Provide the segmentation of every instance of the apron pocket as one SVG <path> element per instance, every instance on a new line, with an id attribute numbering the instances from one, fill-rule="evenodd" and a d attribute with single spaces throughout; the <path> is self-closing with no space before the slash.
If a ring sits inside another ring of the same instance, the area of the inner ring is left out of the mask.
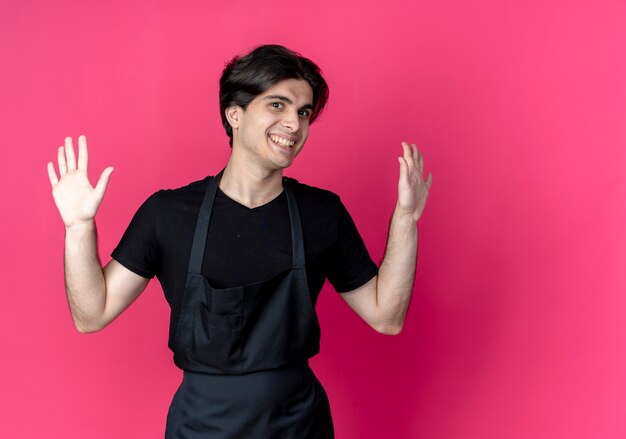
<path id="1" fill-rule="evenodd" d="M 242 314 L 219 315 L 212 312 L 204 305 L 202 305 L 203 309 L 202 318 L 203 322 L 207 328 L 214 328 L 232 332 L 237 332 L 241 330 L 242 326 Z M 211 334 L 209 330 L 209 338 Z"/>
<path id="2" fill-rule="evenodd" d="M 203 304 L 201 304 L 201 314 L 202 328 L 207 338 L 207 343 L 196 354 L 198 360 L 203 361 L 220 369 L 225 372 L 237 372 L 241 370 L 242 354 L 242 347 L 241 332 L 243 320 L 243 315 L 239 314 L 219 315 L 212 312 Z"/>

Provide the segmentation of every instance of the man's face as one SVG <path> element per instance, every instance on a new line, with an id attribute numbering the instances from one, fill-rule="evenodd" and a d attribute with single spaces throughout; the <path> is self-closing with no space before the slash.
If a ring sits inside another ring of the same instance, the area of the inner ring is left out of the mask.
<path id="1" fill-rule="evenodd" d="M 245 161 L 268 170 L 276 170 L 288 167 L 304 146 L 308 135 L 313 93 L 309 84 L 305 80 L 289 79 L 278 83 L 254 99 L 248 106 L 246 111 L 236 106 L 237 118 L 233 126 L 233 154 Z"/>

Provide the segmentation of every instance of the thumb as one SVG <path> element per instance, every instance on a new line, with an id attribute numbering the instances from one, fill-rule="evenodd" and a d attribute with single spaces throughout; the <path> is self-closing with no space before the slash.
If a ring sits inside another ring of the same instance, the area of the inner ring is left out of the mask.
<path id="1" fill-rule="evenodd" d="M 112 167 L 107 167 L 102 173 L 99 179 L 95 188 L 95 190 L 98 194 L 101 199 L 103 196 L 110 179 L 110 177 L 115 168 Z"/>

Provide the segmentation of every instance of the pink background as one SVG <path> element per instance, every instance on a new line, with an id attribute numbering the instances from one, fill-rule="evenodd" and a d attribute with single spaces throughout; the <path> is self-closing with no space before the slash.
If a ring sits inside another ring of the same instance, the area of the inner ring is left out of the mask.
<path id="1" fill-rule="evenodd" d="M 622 1 L 393 1 L 245 2 L 5 1 L 0 2 L 0 131 L 2 139 L 0 258 L 3 298 L 0 333 L 3 352 L 0 377 L 0 438 L 162 438 L 167 408 L 181 378 L 166 347 L 168 310 L 158 282 L 153 281 L 138 301 L 101 333 L 81 335 L 72 326 L 63 286 L 63 226 L 51 196 L 46 167 L 66 135 L 87 134 L 90 147 L 90 171 L 94 184 L 104 166 L 116 167 L 98 218 L 101 257 L 105 263 L 139 204 L 158 188 L 177 187 L 220 170 L 230 151 L 218 116 L 217 81 L 226 60 L 263 42 L 285 44 L 318 62 L 332 89 L 327 114 L 314 125 L 307 146 L 287 175 L 341 194 L 376 262 L 383 256 L 388 220 L 395 202 L 400 140 L 417 143 L 435 180 L 420 228 L 419 266 L 412 303 L 403 333 L 395 338 L 377 334 L 358 318 L 330 287 L 323 290 L 318 307 L 322 328 L 322 351 L 311 364 L 329 394 L 338 438 L 626 438 L 626 172 L 626 3 Z"/>

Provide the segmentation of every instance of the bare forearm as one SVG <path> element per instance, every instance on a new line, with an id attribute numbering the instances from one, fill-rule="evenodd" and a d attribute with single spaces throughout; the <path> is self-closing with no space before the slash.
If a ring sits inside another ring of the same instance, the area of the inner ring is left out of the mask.
<path id="1" fill-rule="evenodd" d="M 417 254 L 418 235 L 416 222 L 412 216 L 402 213 L 396 208 L 390 223 L 387 246 L 384 258 L 380 267 L 377 282 L 377 305 L 385 325 L 393 332 L 399 332 L 403 325 L 410 302 L 415 274 Z"/>
<path id="2" fill-rule="evenodd" d="M 97 251 L 97 233 L 95 222 L 91 221 L 81 225 L 66 228 L 64 265 L 66 293 L 70 309 L 75 325 L 80 332 L 91 332 L 99 329 L 96 323 L 98 317 L 103 314 L 105 306 L 105 282 L 102 268 Z"/>

